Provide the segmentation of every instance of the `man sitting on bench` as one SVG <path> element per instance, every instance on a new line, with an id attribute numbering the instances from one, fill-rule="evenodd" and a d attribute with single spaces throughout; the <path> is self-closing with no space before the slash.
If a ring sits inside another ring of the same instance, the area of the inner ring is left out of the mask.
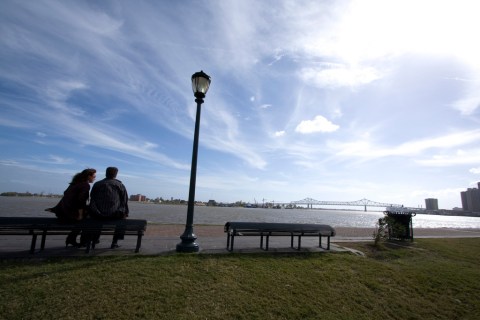
<path id="1" fill-rule="evenodd" d="M 114 220 L 127 218 L 129 213 L 128 202 L 128 195 L 125 187 L 122 182 L 116 179 L 118 171 L 117 167 L 108 167 L 106 170 L 106 178 L 95 183 L 92 188 L 90 195 L 89 213 L 93 219 L 106 220 Z M 118 240 L 123 240 L 124 236 L 124 232 L 121 230 L 116 230 L 111 245 L 112 249 L 120 247 L 117 243 Z M 99 235 L 97 235 L 95 241 L 96 243 L 98 241 Z"/>

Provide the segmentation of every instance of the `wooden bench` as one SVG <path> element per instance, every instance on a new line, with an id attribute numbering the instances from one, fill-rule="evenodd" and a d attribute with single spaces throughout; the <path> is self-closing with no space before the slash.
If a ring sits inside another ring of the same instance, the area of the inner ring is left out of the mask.
<path id="1" fill-rule="evenodd" d="M 263 250 L 269 250 L 269 238 L 272 236 L 291 236 L 291 248 L 294 248 L 294 237 L 298 237 L 297 251 L 301 249 L 301 238 L 307 236 L 312 236 L 319 237 L 319 247 L 322 248 L 322 237 L 327 237 L 327 250 L 330 250 L 330 238 L 336 235 L 335 229 L 328 225 L 314 224 L 281 223 L 269 223 L 247 222 L 227 222 L 224 227 L 224 230 L 227 234 L 227 251 L 233 251 L 234 242 L 235 236 L 260 236 L 260 248 Z M 265 249 L 264 246 L 264 237 L 266 238 L 265 245 Z"/>
<path id="2" fill-rule="evenodd" d="M 30 254 L 35 252 L 37 237 L 41 235 L 41 245 L 40 250 L 44 250 L 47 235 L 67 235 L 73 231 L 81 231 L 86 234 L 95 235 L 113 235 L 117 232 L 127 235 L 133 235 L 137 236 L 137 240 L 135 252 L 139 252 L 141 241 L 146 229 L 147 220 L 132 219 L 114 220 L 103 221 L 91 219 L 86 219 L 77 223 L 61 223 L 57 218 L 23 217 L 0 217 L 0 235 L 26 235 L 31 237 Z M 95 248 L 95 242 L 92 237 L 87 237 L 86 249 L 86 253 Z"/>

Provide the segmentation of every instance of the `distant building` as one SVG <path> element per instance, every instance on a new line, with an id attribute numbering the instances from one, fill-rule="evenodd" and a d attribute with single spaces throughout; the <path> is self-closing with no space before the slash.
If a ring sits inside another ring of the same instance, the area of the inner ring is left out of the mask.
<path id="1" fill-rule="evenodd" d="M 461 199 L 462 207 L 464 211 L 468 211 L 467 196 L 467 195 L 466 191 L 462 191 L 461 194 Z"/>
<path id="2" fill-rule="evenodd" d="M 467 195 L 467 203 L 469 211 L 480 211 L 480 190 L 476 188 L 469 188 L 466 193 Z"/>
<path id="3" fill-rule="evenodd" d="M 438 199 L 431 198 L 427 198 L 426 200 L 425 198 L 426 210 L 437 210 L 439 209 L 438 204 Z"/>
<path id="4" fill-rule="evenodd" d="M 135 195 L 131 195 L 129 200 L 132 201 L 136 201 L 141 202 L 146 201 L 146 196 L 139 194 Z"/>
<path id="5" fill-rule="evenodd" d="M 480 212 L 480 181 L 477 185 L 479 186 L 479 188 L 469 188 L 465 191 L 461 192 L 462 207 L 464 211 Z"/>

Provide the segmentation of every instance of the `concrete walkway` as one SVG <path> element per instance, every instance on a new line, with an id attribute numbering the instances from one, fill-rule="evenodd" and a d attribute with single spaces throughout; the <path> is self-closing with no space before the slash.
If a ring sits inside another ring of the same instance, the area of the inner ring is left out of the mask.
<path id="1" fill-rule="evenodd" d="M 176 245 L 181 242 L 179 237 L 183 232 L 185 226 L 177 225 L 156 225 L 150 224 L 142 241 L 142 245 L 139 253 L 135 253 L 136 237 L 126 235 L 125 240 L 119 241 L 121 247 L 116 249 L 110 249 L 111 236 L 103 236 L 95 250 L 91 251 L 90 256 L 129 255 L 156 255 L 175 254 Z M 47 236 L 45 250 L 39 251 L 40 239 L 37 240 L 37 249 L 35 254 L 29 254 L 31 236 L 4 236 L 0 235 L 0 259 L 11 258 L 33 258 L 68 257 L 88 257 L 84 249 L 78 249 L 71 247 L 65 248 L 65 236 Z M 231 254 L 226 249 L 226 235 L 223 231 L 223 226 L 195 226 L 194 229 L 200 249 L 200 254 Z M 235 237 L 234 253 L 251 253 L 300 252 L 290 247 L 290 237 L 270 237 L 269 251 L 261 250 L 259 246 L 260 242 L 260 237 Z M 337 235 L 331 239 L 331 252 L 352 251 L 345 245 L 353 241 L 373 241 L 373 228 L 336 228 Z M 480 237 L 480 229 L 414 229 L 414 238 Z M 330 252 L 318 246 L 318 237 L 302 237 L 302 252 Z M 323 239 L 323 246 L 326 247 L 326 239 Z"/>

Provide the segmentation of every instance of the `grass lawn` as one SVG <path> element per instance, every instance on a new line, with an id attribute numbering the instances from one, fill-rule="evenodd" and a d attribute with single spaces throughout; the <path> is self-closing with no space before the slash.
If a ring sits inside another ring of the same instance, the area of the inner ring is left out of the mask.
<path id="1" fill-rule="evenodd" d="M 0 319 L 450 319 L 480 319 L 480 238 L 468 239 L 420 239 L 406 246 L 386 245 L 379 250 L 366 243 L 350 243 L 344 245 L 363 251 L 366 257 L 345 253 L 247 254 L 140 256 L 91 257 L 70 259 L 34 260 L 0 260 Z"/>

